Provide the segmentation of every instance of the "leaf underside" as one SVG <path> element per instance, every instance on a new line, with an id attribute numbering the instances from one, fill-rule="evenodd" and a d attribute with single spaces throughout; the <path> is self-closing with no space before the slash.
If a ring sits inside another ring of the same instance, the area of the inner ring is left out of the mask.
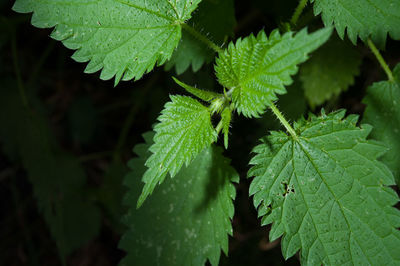
<path id="1" fill-rule="evenodd" d="M 124 202 L 132 208 L 124 218 L 125 224 L 130 228 L 120 241 L 120 247 L 127 251 L 127 255 L 122 261 L 120 265 L 204 265 L 207 259 L 214 265 L 218 265 L 221 249 L 227 254 L 228 250 L 228 234 L 232 235 L 231 221 L 234 211 L 234 207 L 232 201 L 235 197 L 235 188 L 231 182 L 238 182 L 239 177 L 233 168 L 229 164 L 229 160 L 222 156 L 222 149 L 212 146 L 204 149 L 188 167 L 184 167 L 174 179 L 169 179 L 159 186 L 161 187 L 144 203 L 144 207 L 137 210 L 133 207 L 140 192 L 140 178 L 146 170 L 144 163 L 151 154 L 148 150 L 152 142 L 154 133 L 145 133 L 146 144 L 137 145 L 134 150 L 139 156 L 128 163 L 132 171 L 126 176 L 125 183 L 130 189 Z"/>
<path id="2" fill-rule="evenodd" d="M 312 54 L 311 58 L 301 66 L 299 73 L 299 77 L 302 82 L 306 97 L 309 103 L 312 108 L 321 104 L 335 96 L 337 96 L 343 91 L 347 90 L 348 87 L 354 83 L 354 77 L 359 74 L 359 68 L 361 64 L 361 57 L 358 51 L 349 43 L 343 41 L 336 37 L 327 42 L 325 45 Z"/>
<path id="3" fill-rule="evenodd" d="M 93 73 L 102 69 L 100 79 L 107 80 L 115 77 L 115 85 L 122 79 L 126 80 L 137 79 L 154 68 L 155 64 L 161 65 L 170 58 L 181 37 L 181 28 L 180 24 L 189 19 L 192 12 L 201 0 L 166 1 L 152 0 L 99 0 L 95 1 L 77 0 L 40 1 L 36 0 L 17 0 L 12 8 L 16 11 L 23 13 L 33 12 L 32 21 L 33 25 L 40 28 L 48 28 L 55 27 L 50 37 L 63 42 L 67 48 L 77 50 L 72 57 L 79 62 L 85 62 L 90 61 L 85 70 L 86 73 Z"/>
<path id="4" fill-rule="evenodd" d="M 218 80 L 225 88 L 233 89 L 232 98 L 234 104 L 237 111 L 247 117 L 259 117 L 272 102 L 277 99 L 276 94 L 282 94 L 286 93 L 285 86 L 289 85 L 293 82 L 291 76 L 297 73 L 298 69 L 297 65 L 307 60 L 307 54 L 321 46 L 330 37 L 331 31 L 330 27 L 310 34 L 304 29 L 295 35 L 291 32 L 282 35 L 276 30 L 272 32 L 269 39 L 262 30 L 256 37 L 252 35 L 243 39 L 239 39 L 235 44 L 231 43 L 226 51 L 217 58 L 215 69 Z"/>
<path id="5" fill-rule="evenodd" d="M 321 14 L 323 22 L 327 26 L 334 25 L 341 39 L 343 39 L 346 31 L 349 38 L 355 45 L 358 37 L 365 42 L 370 37 L 378 45 L 383 48 L 385 45 L 387 34 L 396 40 L 400 40 L 400 1 L 396 0 L 315 0 L 311 0 L 314 4 L 314 11 L 315 15 Z"/>
<path id="6" fill-rule="evenodd" d="M 398 185 L 400 185 L 400 115 L 400 110 L 399 106 L 400 102 L 400 64 L 396 66 L 393 72 L 395 78 L 395 82 L 386 81 L 375 83 L 367 89 L 367 94 L 363 101 L 367 106 L 364 113 L 363 122 L 370 124 L 374 127 L 371 133 L 371 136 L 384 142 L 390 150 L 382 157 L 382 160 L 393 172 Z"/>
<path id="7" fill-rule="evenodd" d="M 172 178 L 176 175 L 184 164 L 188 165 L 196 156 L 199 152 L 213 143 L 217 138 L 217 134 L 211 122 L 211 114 L 209 109 L 191 97 L 183 96 L 171 96 L 171 101 L 166 104 L 162 113 L 158 119 L 160 122 L 156 125 L 154 129 L 156 133 L 154 137 L 154 143 L 149 149 L 153 153 L 146 162 L 148 169 L 143 176 L 144 188 L 138 202 L 139 207 L 144 201 L 153 191 L 157 184 L 162 184 L 168 172 Z"/>
<path id="8" fill-rule="evenodd" d="M 400 225 L 400 211 L 392 207 L 399 199 L 396 193 L 389 186 L 395 183 L 390 171 L 376 158 L 385 152 L 386 148 L 380 143 L 366 139 L 372 128 L 366 124 L 360 128 L 356 125 L 358 117 L 353 114 L 344 119 L 344 110 L 331 114 L 318 117 L 311 115 L 310 121 L 301 120 L 294 126 L 299 138 L 294 139 L 281 132 L 275 132 L 263 139 L 263 143 L 253 150 L 256 154 L 250 163 L 254 166 L 249 170 L 249 176 L 255 176 L 250 187 L 250 194 L 254 196 L 254 204 L 258 209 L 263 225 L 272 224 L 270 235 L 271 242 L 282 235 L 282 251 L 285 258 L 289 258 L 301 249 L 301 262 L 305 265 L 399 265 L 400 259 L 398 248 L 400 244 L 400 233 L 397 229 Z"/>

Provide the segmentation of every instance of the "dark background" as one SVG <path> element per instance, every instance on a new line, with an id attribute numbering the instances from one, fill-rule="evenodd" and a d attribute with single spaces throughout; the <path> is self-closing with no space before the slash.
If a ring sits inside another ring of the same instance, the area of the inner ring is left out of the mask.
<path id="1" fill-rule="evenodd" d="M 143 141 L 141 135 L 151 129 L 169 94 L 184 94 L 173 82 L 170 76 L 177 75 L 172 71 L 165 71 L 163 67 L 156 68 L 139 81 L 122 82 L 114 88 L 113 81 L 101 81 L 98 74 L 83 74 L 85 64 L 77 63 L 70 58 L 73 52 L 67 49 L 60 43 L 49 38 L 50 30 L 37 29 L 30 25 L 30 15 L 21 15 L 11 11 L 12 3 L 2 2 L 0 8 L 0 97 L 6 97 L 1 91 L 6 87 L 16 90 L 22 85 L 27 93 L 38 100 L 37 115 L 44 117 L 48 127 L 59 147 L 75 157 L 83 167 L 87 176 L 85 192 L 101 213 L 101 222 L 98 235 L 66 257 L 66 265 L 87 266 L 117 265 L 125 253 L 118 249 L 119 238 L 124 229 L 117 219 L 124 211 L 118 201 L 124 194 L 124 188 L 120 185 L 127 170 L 125 163 L 133 156 L 131 150 L 134 145 Z M 0 144 L 0 265 L 62 265 L 57 248 L 42 214 L 38 209 L 38 204 L 26 171 L 20 160 L 11 157 L 2 148 L 12 144 L 12 140 L 2 138 Z M 279 124 L 269 113 L 262 118 L 250 120 L 235 115 L 230 140 L 230 148 L 224 153 L 232 159 L 232 164 L 239 173 L 241 178 L 235 203 L 236 209 L 233 221 L 234 235 L 230 239 L 230 257 L 221 256 L 221 265 L 264 265 L 299 264 L 296 256 L 286 262 L 282 258 L 279 242 L 268 243 L 268 227 L 260 227 L 260 222 L 248 194 L 249 181 L 245 179 L 251 150 L 258 140 L 270 130 L 279 128 Z M 289 20 L 297 4 L 295 0 L 254 1 L 235 1 L 237 25 L 234 32 L 235 38 L 249 35 L 263 29 L 268 32 Z M 349 113 L 362 114 L 364 107 L 361 101 L 368 85 L 383 78 L 384 74 L 372 55 L 363 43 L 359 43 L 357 48 L 363 56 L 361 71 L 354 84 L 348 91 L 324 105 L 327 111 L 346 107 Z M 280 105 L 291 121 L 308 112 L 302 90 L 296 81 L 293 88 L 289 88 L 289 94 L 282 97 Z M 211 89 L 218 88 L 211 63 L 194 74 L 189 70 L 178 78 L 191 84 L 198 84 Z M 392 68 L 400 59 L 399 44 L 389 40 L 384 56 Z M 320 19 L 313 17 L 311 8 L 307 6 L 299 23 L 313 28 L 322 26 Z M 0 127 L 4 127 L 20 118 L 0 105 L 0 111 L 8 119 Z M 108 186 L 114 186 L 116 196 L 111 203 L 100 193 Z M 106 177 L 111 170 L 114 174 L 112 180 Z"/>

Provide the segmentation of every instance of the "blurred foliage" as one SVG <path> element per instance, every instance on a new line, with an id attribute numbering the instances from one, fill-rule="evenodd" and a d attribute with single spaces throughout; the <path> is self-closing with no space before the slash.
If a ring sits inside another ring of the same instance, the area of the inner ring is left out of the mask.
<path id="1" fill-rule="evenodd" d="M 305 95 L 311 107 L 314 108 L 324 103 L 324 102 L 340 95 L 341 91 L 346 91 L 348 87 L 354 84 L 355 76 L 359 75 L 359 70 L 361 63 L 361 56 L 355 47 L 349 42 L 340 40 L 338 36 L 335 33 L 328 42 L 320 49 L 313 53 L 310 59 L 301 67 L 301 71 L 299 75 L 304 87 Z"/>

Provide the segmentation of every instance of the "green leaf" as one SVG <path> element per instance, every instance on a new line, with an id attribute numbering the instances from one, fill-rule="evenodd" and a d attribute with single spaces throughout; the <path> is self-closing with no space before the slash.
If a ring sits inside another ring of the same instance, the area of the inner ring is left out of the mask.
<path id="1" fill-rule="evenodd" d="M 228 149 L 229 134 L 229 130 L 231 122 L 232 116 L 232 112 L 230 108 L 228 107 L 227 107 L 222 111 L 221 115 L 222 129 L 222 131 L 224 135 L 224 143 L 225 149 Z"/>
<path id="2" fill-rule="evenodd" d="M 246 38 L 237 40 L 236 44 L 231 43 L 226 51 L 217 58 L 215 70 L 219 81 L 224 87 L 233 90 L 232 95 L 233 102 L 237 111 L 247 117 L 259 117 L 272 102 L 277 99 L 276 94 L 282 94 L 286 93 L 285 86 L 292 84 L 291 76 L 297 73 L 298 68 L 297 65 L 307 60 L 307 54 L 311 52 L 328 40 L 332 30 L 329 28 L 308 34 L 305 28 L 294 36 L 292 32 L 287 33 L 281 36 L 277 30 L 273 31 L 268 39 L 263 30 L 256 37 L 252 35 Z"/>
<path id="3" fill-rule="evenodd" d="M 343 91 L 347 90 L 348 87 L 354 83 L 354 77 L 358 75 L 360 71 L 359 68 L 361 64 L 361 57 L 359 53 L 352 45 L 337 38 L 332 38 L 329 42 L 314 53 L 308 61 L 301 66 L 300 71 L 300 79 L 303 83 L 306 98 L 312 108 L 321 104 L 335 96 L 337 96 Z"/>
<path id="4" fill-rule="evenodd" d="M 312 115 L 308 121 L 302 120 L 294 125 L 299 137 L 295 139 L 282 132 L 272 132 L 270 136 L 263 139 L 263 143 L 253 150 L 256 154 L 250 162 L 253 166 L 249 172 L 249 176 L 255 176 L 250 187 L 250 195 L 254 195 L 254 204 L 258 209 L 263 225 L 273 223 L 269 236 L 271 241 L 282 236 L 282 251 L 285 258 L 290 258 L 301 248 L 301 262 L 305 265 L 399 265 L 400 259 L 398 249 L 400 245 L 400 233 L 397 229 L 400 225 L 400 211 L 392 207 L 400 200 L 395 191 L 388 187 L 394 184 L 393 176 L 386 166 L 376 159 L 387 150 L 383 145 L 372 140 L 366 140 L 372 128 L 368 125 L 356 126 L 358 117 L 353 114 L 344 119 L 345 110 L 318 117 Z"/>
<path id="5" fill-rule="evenodd" d="M 32 23 L 35 27 L 44 28 L 56 27 L 51 35 L 55 39 L 63 42 L 66 47 L 77 50 L 72 57 L 79 62 L 91 61 L 85 69 L 85 73 L 93 73 L 102 69 L 100 78 L 106 80 L 110 79 L 115 76 L 115 85 L 122 78 L 123 80 L 140 79 L 144 73 L 148 72 L 154 68 L 155 64 L 162 65 L 170 58 L 181 37 L 181 24 L 188 19 L 201 0 L 166 1 L 150 0 L 102 0 L 94 1 L 72 0 L 45 1 L 29 0 L 17 0 L 12 8 L 16 11 L 23 13 L 33 12 Z"/>
<path id="6" fill-rule="evenodd" d="M 400 64 L 398 64 L 393 72 L 395 78 L 395 82 L 385 81 L 375 83 L 368 88 L 366 96 L 363 101 L 367 106 L 364 113 L 363 122 L 370 124 L 374 127 L 372 131 L 371 136 L 385 143 L 390 150 L 382 157 L 382 161 L 392 170 L 396 179 L 398 185 L 400 185 L 400 116 L 400 110 L 399 106 L 400 102 Z"/>
<path id="7" fill-rule="evenodd" d="M 233 34 L 233 29 L 236 23 L 235 17 L 234 2 L 233 0 L 203 0 L 199 5 L 191 20 L 194 28 L 206 35 L 214 42 L 219 45 L 223 44 L 227 37 Z M 175 66 L 175 72 L 179 75 L 186 71 L 191 65 L 193 71 L 196 72 L 202 67 L 204 63 L 209 63 L 214 60 L 215 52 L 207 47 L 206 45 L 185 31 L 184 31 L 178 47 L 173 54 L 170 60 L 166 64 L 166 69 L 168 70 Z"/>
<path id="8" fill-rule="evenodd" d="M 177 84 L 183 88 L 188 92 L 195 96 L 204 101 L 209 102 L 217 98 L 222 96 L 223 95 L 210 91 L 202 90 L 186 84 L 178 80 L 177 78 L 173 77 L 173 79 Z"/>
<path id="9" fill-rule="evenodd" d="M 138 201 L 138 208 L 153 191 L 157 184 L 161 184 L 164 180 L 168 172 L 172 178 L 178 173 L 183 164 L 189 165 L 191 161 L 195 158 L 200 151 L 209 146 L 217 139 L 217 134 L 211 122 L 211 115 L 210 110 L 191 97 L 183 96 L 171 96 L 171 101 L 166 104 L 162 113 L 158 119 L 160 122 L 154 128 L 156 134 L 154 138 L 154 143 L 149 149 L 153 153 L 145 163 L 148 168 L 143 177 L 144 187 L 141 195 Z"/>
<path id="10" fill-rule="evenodd" d="M 231 221 L 234 211 L 234 206 L 232 201 L 235 197 L 235 188 L 231 182 L 238 182 L 239 176 L 229 164 L 229 160 L 222 156 L 222 149 L 215 146 L 205 148 L 188 167 L 182 169 L 177 175 L 175 179 L 169 179 L 161 185 L 159 189 L 145 202 L 143 207 L 138 210 L 131 208 L 124 220 L 125 224 L 131 229 L 123 236 L 119 246 L 127 252 L 127 256 L 122 260 L 121 265 L 204 265 L 207 259 L 214 265 L 218 265 L 221 248 L 227 255 L 228 249 L 228 234 L 232 235 Z M 130 188 L 124 203 L 132 207 L 140 193 L 140 178 L 146 170 L 144 163 L 151 154 L 148 150 L 152 142 L 153 133 L 145 133 L 146 144 L 137 145 L 134 150 L 139 156 L 129 162 L 129 166 L 133 171 L 126 176 L 125 184 Z"/>
<path id="11" fill-rule="evenodd" d="M 352 43 L 356 44 L 358 37 L 365 42 L 370 36 L 374 43 L 381 47 L 385 46 L 386 39 L 388 32 L 393 39 L 400 40 L 400 2 L 397 0 L 336 0 L 310 0 L 314 5 L 314 11 L 315 15 L 321 14 L 323 22 L 327 26 L 334 25 L 341 39 L 343 39 L 347 28 L 347 34 Z"/>

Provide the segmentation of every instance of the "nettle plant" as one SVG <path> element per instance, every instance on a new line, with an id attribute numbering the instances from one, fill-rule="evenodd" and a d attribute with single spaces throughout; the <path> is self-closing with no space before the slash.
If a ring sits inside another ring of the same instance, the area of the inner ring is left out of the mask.
<path id="1" fill-rule="evenodd" d="M 72 57 L 79 62 L 89 62 L 84 72 L 91 73 L 101 70 L 100 78 L 106 80 L 114 78 L 116 86 L 120 81 L 138 80 L 157 65 L 175 66 L 178 73 L 191 66 L 195 72 L 206 62 L 214 62 L 216 77 L 220 85 L 219 92 L 201 89 L 184 83 L 174 78 L 175 82 L 193 96 L 171 95 L 152 132 L 144 133 L 145 142 L 133 148 L 137 156 L 129 162 L 131 173 L 126 176 L 125 182 L 129 189 L 124 201 L 130 208 L 123 221 L 129 228 L 119 245 L 128 253 L 120 265 L 202 265 L 209 261 L 213 266 L 219 263 L 221 249 L 228 254 L 228 236 L 232 234 L 231 220 L 234 214 L 235 185 L 240 177 L 230 165 L 230 160 L 223 155 L 223 148 L 215 145 L 220 135 L 223 140 L 224 148 L 228 150 L 232 117 L 239 114 L 248 118 L 259 118 L 269 109 L 283 125 L 284 131 L 270 131 L 253 150 L 248 177 L 252 179 L 250 193 L 263 225 L 273 224 L 268 235 L 271 241 L 280 238 L 283 257 L 288 258 L 299 252 L 301 263 L 307 265 L 400 265 L 400 211 L 393 206 L 400 200 L 392 187 L 400 174 L 400 109 L 397 105 L 400 98 L 400 66 L 391 71 L 376 47 L 384 48 L 388 34 L 394 40 L 400 40 L 400 2 L 396 0 L 311 0 L 315 15 L 321 15 L 325 27 L 310 33 L 306 28 L 293 32 L 308 0 L 301 0 L 290 22 L 283 24 L 282 29 L 267 33 L 263 30 L 228 43 L 229 25 L 215 23 L 213 18 L 233 9 L 233 1 L 189 0 L 16 0 L 13 10 L 23 13 L 33 12 L 32 25 L 41 28 L 54 28 L 51 37 L 62 42 L 66 47 L 76 50 Z M 346 34 L 355 46 L 358 38 L 371 48 L 389 79 L 369 86 L 364 102 L 367 106 L 361 123 L 357 115 L 345 115 L 345 110 L 310 115 L 290 124 L 277 106 L 279 96 L 285 94 L 301 64 L 308 60 L 310 53 L 316 52 L 300 71 L 310 106 L 318 106 L 353 83 L 361 60 L 343 40 Z M 330 39 L 335 28 L 340 38 L 334 38 L 318 51 L 315 51 Z M 199 5 L 206 11 L 195 12 Z M 228 24 L 234 21 L 227 15 Z M 211 41 L 208 31 L 216 42 Z"/>

